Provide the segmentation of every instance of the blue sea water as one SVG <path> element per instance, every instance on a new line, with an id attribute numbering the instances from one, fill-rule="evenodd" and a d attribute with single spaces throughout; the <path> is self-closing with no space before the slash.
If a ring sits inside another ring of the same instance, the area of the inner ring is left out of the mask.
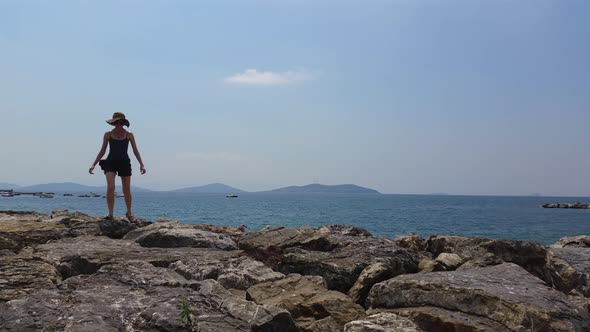
<path id="1" fill-rule="evenodd" d="M 175 219 L 188 224 L 202 223 L 235 226 L 246 224 L 249 230 L 256 230 L 268 225 L 281 225 L 293 227 L 333 224 L 345 224 L 365 228 L 375 235 L 389 237 L 406 234 L 413 232 L 425 237 L 434 234 L 446 234 L 536 241 L 546 244 L 554 243 L 564 236 L 590 235 L 590 210 L 556 209 L 543 209 L 538 207 L 544 203 L 565 202 L 589 202 L 589 198 L 472 196 L 344 194 L 243 193 L 237 198 L 227 198 L 222 194 L 208 194 L 153 192 L 137 192 L 133 197 L 134 215 L 154 221 L 159 218 Z M 64 196 L 58 193 L 54 198 L 41 198 L 30 196 L 0 197 L 0 210 L 29 210 L 41 212 L 64 209 L 100 216 L 106 215 L 105 198 L 86 198 Z M 119 216 L 124 216 L 125 212 L 123 198 L 117 198 L 115 212 Z"/>

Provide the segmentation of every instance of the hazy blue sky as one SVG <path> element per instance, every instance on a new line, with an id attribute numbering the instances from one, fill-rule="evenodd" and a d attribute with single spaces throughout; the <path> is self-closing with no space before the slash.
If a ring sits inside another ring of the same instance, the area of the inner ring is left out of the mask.
<path id="1" fill-rule="evenodd" d="M 166 189 L 220 182 L 250 191 L 290 185 L 355 183 L 387 193 L 518 194 L 590 195 L 590 1 L 504 0 L 425 1 L 415 0 L 316 1 L 309 0 L 227 1 L 44 1 L 0 0 L 0 182 L 27 184 L 69 181 L 93 185 L 105 183 L 99 170 L 93 177 L 86 172 L 100 148 L 102 134 L 111 128 L 104 122 L 117 110 L 127 115 L 149 173 L 133 176 L 132 184 L 155 189 Z"/>

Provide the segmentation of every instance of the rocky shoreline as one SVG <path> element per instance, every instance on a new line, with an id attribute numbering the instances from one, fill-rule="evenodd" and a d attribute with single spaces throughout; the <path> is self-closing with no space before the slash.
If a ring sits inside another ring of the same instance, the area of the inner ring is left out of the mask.
<path id="1" fill-rule="evenodd" d="M 109 221 L 77 212 L 57 211 L 47 214 L 19 211 L 0 211 L 0 331 L 318 331 L 374 332 L 379 331 L 590 331 L 590 236 L 563 238 L 551 247 L 533 242 L 439 235 L 426 238 L 410 235 L 391 239 L 373 236 L 365 230 L 349 226 L 332 225 L 315 228 L 268 227 L 255 232 L 245 232 L 239 228 L 207 225 L 186 225 L 170 220 L 128 222 L 122 219 Z"/>

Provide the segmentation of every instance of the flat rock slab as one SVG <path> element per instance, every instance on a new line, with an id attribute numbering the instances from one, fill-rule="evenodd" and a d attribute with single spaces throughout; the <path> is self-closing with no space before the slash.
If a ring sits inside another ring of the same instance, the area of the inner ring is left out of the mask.
<path id="1" fill-rule="evenodd" d="M 130 232 L 125 235 L 124 239 L 134 241 L 144 247 L 155 247 L 168 248 L 187 247 L 214 248 L 226 250 L 233 250 L 237 249 L 237 244 L 227 235 L 203 230 L 191 225 L 184 225 L 174 221 L 152 223 L 154 224 L 137 229 Z"/>
<path id="2" fill-rule="evenodd" d="M 548 251 L 548 256 L 547 260 L 549 277 L 555 288 L 567 294 L 572 290 L 576 290 L 585 296 L 590 298 L 590 248 L 586 247 L 567 247 L 563 248 L 550 248 Z"/>
<path id="3" fill-rule="evenodd" d="M 91 284 L 71 290 L 42 290 L 22 299 L 0 304 L 0 331 L 40 331 L 52 328 L 62 331 L 187 331 L 187 327 L 180 321 L 181 310 L 180 305 L 181 300 L 188 301 L 190 314 L 194 316 L 198 330 L 203 332 L 236 331 L 297 331 L 288 312 L 271 306 L 261 306 L 234 296 L 212 279 L 195 284 L 192 288 L 150 287 L 135 287 L 117 284 L 108 286 Z"/>
<path id="4" fill-rule="evenodd" d="M 432 306 L 487 318 L 516 331 L 535 329 L 545 331 L 585 331 L 590 329 L 590 314 L 572 303 L 564 294 L 546 286 L 543 281 L 531 275 L 518 265 L 507 263 L 495 266 L 476 269 L 447 272 L 437 272 L 402 275 L 375 285 L 367 298 L 367 306 L 373 309 L 388 309 L 409 307 Z"/>
<path id="5" fill-rule="evenodd" d="M 266 304 L 284 308 L 290 312 L 298 327 L 303 331 L 340 331 L 347 322 L 365 317 L 364 309 L 342 293 L 328 290 L 325 282 L 320 276 L 303 276 L 296 274 L 289 274 L 287 278 L 272 282 L 259 284 L 247 289 L 247 298 L 259 304 Z"/>
<path id="6" fill-rule="evenodd" d="M 98 236 L 102 235 L 114 238 L 120 238 L 130 231 L 149 224 L 145 222 L 139 223 L 131 223 L 123 219 L 106 220 L 94 217 L 78 212 L 57 211 L 47 214 L 43 214 L 32 212 L 4 211 L 0 211 L 0 249 L 8 249 L 14 252 L 18 252 L 24 247 L 47 243 L 49 241 L 72 237 L 85 236 Z"/>
<path id="7" fill-rule="evenodd" d="M 13 256 L 0 256 L 0 301 L 8 301 L 23 297 L 40 289 L 49 288 L 54 288 L 61 280 L 61 276 L 53 265 L 41 261 Z"/>
<path id="8" fill-rule="evenodd" d="M 73 238 L 68 238 L 37 246 L 32 254 L 34 258 L 55 265 L 65 279 L 80 274 L 92 274 L 104 265 L 118 263 L 133 260 L 141 260 L 156 266 L 167 267 L 172 263 L 188 257 L 198 258 L 205 257 L 209 260 L 221 260 L 240 256 L 241 251 L 228 251 L 216 249 L 200 248 L 145 248 L 132 241 L 118 240 L 100 236 L 84 236 Z"/>

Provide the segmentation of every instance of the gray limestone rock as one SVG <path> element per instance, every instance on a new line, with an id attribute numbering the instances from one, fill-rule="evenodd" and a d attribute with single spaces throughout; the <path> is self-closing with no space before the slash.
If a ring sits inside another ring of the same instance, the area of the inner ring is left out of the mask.
<path id="1" fill-rule="evenodd" d="M 344 327 L 344 332 L 391 332 L 395 331 L 400 332 L 425 332 L 421 328 L 409 319 L 403 317 L 393 313 L 376 313 L 378 314 L 371 315 L 361 320 L 358 320 L 347 323 Z"/>
<path id="2" fill-rule="evenodd" d="M 407 273 L 416 272 L 419 259 L 419 255 L 415 252 L 397 247 L 391 240 L 375 237 L 358 237 L 345 246 L 338 246 L 330 251 L 314 251 L 297 248 L 293 248 L 286 250 L 279 267 L 279 271 L 286 274 L 295 273 L 306 275 L 318 275 L 323 277 L 327 282 L 329 289 L 337 290 L 344 293 L 348 292 L 366 267 L 373 263 L 386 262 L 389 268 L 387 273 L 392 276 Z M 363 279 L 365 285 L 369 279 Z"/>
<path id="3" fill-rule="evenodd" d="M 184 225 L 174 221 L 167 222 L 158 222 L 132 231 L 126 234 L 124 239 L 134 241 L 145 247 L 156 247 L 167 248 L 188 247 L 213 248 L 227 250 L 232 250 L 237 249 L 237 245 L 228 235 L 201 230 L 191 225 Z"/>
<path id="4" fill-rule="evenodd" d="M 504 262 L 514 263 L 521 266 L 530 273 L 538 277 L 543 279 L 545 275 L 546 256 L 547 252 L 546 248 L 543 244 L 527 241 L 503 240 L 482 238 L 442 235 L 437 235 L 428 237 L 426 245 L 428 251 L 436 256 L 442 253 L 454 253 L 461 257 L 464 262 L 480 258 L 489 253 L 493 254 Z"/>
<path id="5" fill-rule="evenodd" d="M 340 331 L 347 322 L 365 317 L 365 313 L 362 307 L 356 304 L 347 296 L 339 292 L 327 290 L 325 281 L 320 276 L 303 276 L 296 274 L 292 274 L 283 279 L 267 283 L 263 283 L 250 287 L 247 291 L 247 298 L 259 304 L 267 304 L 286 309 L 290 312 L 298 327 L 303 331 Z"/>
<path id="6" fill-rule="evenodd" d="M 423 273 L 408 275 L 402 275 L 375 285 L 367 298 L 367 306 L 374 310 L 410 307 L 431 306 L 464 313 L 469 315 L 487 318 L 518 332 L 532 329 L 558 331 L 585 331 L 590 329 L 590 314 L 570 301 L 565 295 L 549 287 L 542 281 L 515 264 L 505 263 L 496 266 L 460 271 Z"/>
<path id="7" fill-rule="evenodd" d="M 61 281 L 61 276 L 54 266 L 44 262 L 36 260 L 14 256 L 0 256 L 0 301 L 9 301 L 23 297 L 40 289 L 49 288 L 55 288 L 55 285 Z"/>
<path id="8" fill-rule="evenodd" d="M 446 271 L 450 271 L 455 270 L 463 264 L 463 260 L 459 255 L 450 253 L 441 253 L 436 257 L 435 261 L 441 265 L 444 269 Z"/>
<path id="9" fill-rule="evenodd" d="M 245 290 L 249 287 L 259 283 L 272 281 L 284 278 L 284 274 L 274 271 L 266 266 L 262 263 L 246 257 L 228 257 L 224 259 L 208 259 L 207 256 L 198 258 L 184 259 L 171 264 L 170 268 L 189 279 L 197 280 L 212 279 L 216 280 L 227 289 L 238 289 Z"/>
<path id="10" fill-rule="evenodd" d="M 590 248 L 586 247 L 568 247 L 562 248 L 551 248 L 548 250 L 547 267 L 548 278 L 551 282 L 551 285 L 557 289 L 567 294 L 574 289 L 587 297 L 590 297 Z"/>
<path id="11" fill-rule="evenodd" d="M 118 263 L 133 260 L 141 260 L 160 267 L 166 267 L 175 262 L 188 257 L 198 258 L 205 257 L 209 260 L 220 260 L 239 256 L 241 252 L 206 248 L 147 248 L 131 241 L 111 239 L 106 237 L 84 236 L 73 238 L 68 238 L 37 246 L 32 255 L 36 259 L 41 260 L 56 266 L 65 279 L 80 274 L 92 274 L 105 265 Z"/>
<path id="12" fill-rule="evenodd" d="M 550 246 L 553 248 L 566 248 L 570 247 L 583 248 L 590 248 L 590 236 L 588 235 L 579 235 L 581 236 L 566 237 L 560 238 L 560 240 L 556 243 Z"/>

